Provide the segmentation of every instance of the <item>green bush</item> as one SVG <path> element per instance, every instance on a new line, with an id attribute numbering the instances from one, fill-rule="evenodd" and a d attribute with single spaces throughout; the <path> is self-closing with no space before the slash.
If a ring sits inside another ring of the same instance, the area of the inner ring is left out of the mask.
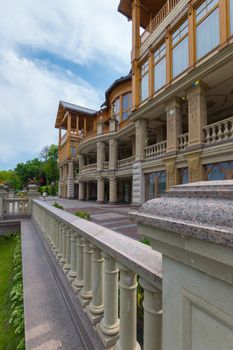
<path id="1" fill-rule="evenodd" d="M 64 210 L 64 207 L 58 203 L 56 202 L 54 202 L 53 205 L 54 207 L 60 209 Z"/>
<path id="2" fill-rule="evenodd" d="M 56 188 L 55 184 L 51 184 L 53 185 L 50 185 L 50 193 L 48 193 L 52 196 L 56 196 Z"/>
<path id="3" fill-rule="evenodd" d="M 150 246 L 150 241 L 146 238 L 142 238 L 144 239 L 140 240 L 140 242 Z"/>
<path id="4" fill-rule="evenodd" d="M 85 219 L 90 221 L 91 219 L 90 214 L 88 212 L 82 211 L 78 211 L 73 214 L 75 215 L 80 218 Z"/>

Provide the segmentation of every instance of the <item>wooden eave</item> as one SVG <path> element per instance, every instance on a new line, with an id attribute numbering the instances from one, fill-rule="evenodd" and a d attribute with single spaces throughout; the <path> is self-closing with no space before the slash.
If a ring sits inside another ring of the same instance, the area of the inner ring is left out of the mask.
<path id="1" fill-rule="evenodd" d="M 60 102 L 59 104 L 55 124 L 55 128 L 59 128 L 66 129 L 66 118 L 64 118 L 66 113 L 67 112 L 71 114 L 71 128 L 74 129 L 76 128 L 76 117 L 78 116 L 83 118 L 86 117 L 94 118 L 97 116 L 97 112 L 96 115 L 92 115 L 86 114 L 82 112 L 73 111 L 73 110 L 66 107 L 66 109 Z"/>

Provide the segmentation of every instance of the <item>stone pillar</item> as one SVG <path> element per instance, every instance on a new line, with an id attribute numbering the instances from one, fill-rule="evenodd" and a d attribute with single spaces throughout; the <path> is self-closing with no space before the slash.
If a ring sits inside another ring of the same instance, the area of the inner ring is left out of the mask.
<path id="1" fill-rule="evenodd" d="M 97 169 L 98 171 L 103 170 L 103 163 L 105 160 L 105 145 L 102 141 L 98 141 L 97 144 Z"/>
<path id="2" fill-rule="evenodd" d="M 178 184 L 178 170 L 176 167 L 176 162 L 175 164 L 176 158 L 171 158 L 167 160 L 165 160 L 166 170 L 166 189 L 169 190 L 171 186 Z"/>
<path id="3" fill-rule="evenodd" d="M 103 119 L 102 115 L 101 115 L 98 122 L 97 123 L 97 135 L 102 135 L 103 133 Z"/>
<path id="4" fill-rule="evenodd" d="M 91 197 L 90 188 L 91 190 L 90 186 L 90 183 L 88 182 L 86 182 L 86 200 L 90 200 L 90 195 Z"/>
<path id="5" fill-rule="evenodd" d="M 76 242 L 75 231 L 71 231 L 70 243 L 71 245 L 71 267 L 68 276 L 69 281 L 72 282 L 73 282 L 76 276 Z"/>
<path id="6" fill-rule="evenodd" d="M 203 127 L 207 125 L 207 103 L 205 93 L 207 87 L 200 82 L 198 84 L 191 88 L 187 91 L 188 109 L 188 114 L 189 134 L 189 138 L 188 143 L 189 147 L 193 146 L 197 146 L 203 143 L 204 137 Z"/>
<path id="7" fill-rule="evenodd" d="M 120 337 L 115 346 L 113 350 L 140 350 L 140 347 L 137 341 L 137 276 L 134 272 L 129 270 L 125 266 L 119 265 L 120 271 Z M 148 349 L 144 345 L 144 349 Z"/>
<path id="8" fill-rule="evenodd" d="M 0 219 L 3 219 L 4 211 L 4 197 L 6 196 L 7 192 L 4 187 L 4 186 L 1 185 L 0 188 Z"/>
<path id="9" fill-rule="evenodd" d="M 117 193 L 117 178 L 115 177 L 110 177 L 109 180 L 109 202 L 110 204 L 114 204 L 118 202 Z"/>
<path id="10" fill-rule="evenodd" d="M 118 141 L 114 139 L 110 139 L 112 140 L 109 140 L 109 170 L 115 170 L 117 168 L 118 150 Z"/>
<path id="11" fill-rule="evenodd" d="M 97 331 L 105 347 L 109 347 L 115 344 L 119 337 L 119 330 L 118 307 L 118 273 L 119 271 L 117 267 L 117 263 L 114 259 L 107 255 L 108 254 L 103 253 L 105 260 L 105 267 L 104 290 L 104 316 L 101 321 L 97 326 Z"/>
<path id="12" fill-rule="evenodd" d="M 79 235 L 76 235 L 76 277 L 72 285 L 74 290 L 76 294 L 80 291 L 83 285 L 83 249 L 84 245 L 82 239 L 83 238 Z"/>
<path id="13" fill-rule="evenodd" d="M 79 153 L 78 157 L 79 163 L 79 172 L 80 174 L 84 165 L 84 155 L 80 153 Z"/>
<path id="14" fill-rule="evenodd" d="M 58 195 L 60 199 L 62 196 L 62 175 L 63 177 L 62 171 L 62 167 L 59 167 L 59 176 L 58 191 Z"/>
<path id="15" fill-rule="evenodd" d="M 109 129 L 110 133 L 113 132 L 117 131 L 116 130 L 116 122 L 114 118 L 112 119 L 110 119 L 109 122 Z"/>
<path id="16" fill-rule="evenodd" d="M 66 248 L 65 246 L 66 252 L 66 262 L 64 266 L 64 271 L 67 275 L 69 273 L 71 266 L 71 242 L 70 240 L 71 236 L 71 232 L 72 230 L 68 228 L 66 230 L 66 234 L 65 238 L 66 242 Z"/>
<path id="17" fill-rule="evenodd" d="M 93 248 L 92 265 L 92 300 L 90 303 L 87 308 L 87 313 L 93 325 L 99 323 L 103 315 L 104 309 L 103 298 L 104 274 L 103 276 L 104 259 L 102 255 L 101 250 L 97 247 L 93 245 L 91 245 L 92 250 Z"/>
<path id="18" fill-rule="evenodd" d="M 104 179 L 102 177 L 98 177 L 100 178 L 97 178 L 97 202 L 100 203 L 104 203 Z"/>
<path id="19" fill-rule="evenodd" d="M 85 182 L 81 181 L 79 181 L 79 197 L 78 199 L 83 201 L 84 199 L 85 201 Z"/>
<path id="20" fill-rule="evenodd" d="M 203 180 L 203 169 L 201 161 L 201 152 L 194 152 L 192 153 L 191 153 L 186 156 L 188 164 L 189 180 L 189 182 L 195 182 Z"/>
<path id="21" fill-rule="evenodd" d="M 135 152 L 135 160 L 140 161 L 144 159 L 144 149 L 147 145 L 147 120 L 143 119 L 140 119 L 135 122 L 136 135 Z"/>
<path id="22" fill-rule="evenodd" d="M 162 295 L 161 291 L 151 284 L 144 279 L 140 277 L 140 284 L 144 290 L 144 299 L 143 303 L 144 313 L 144 349 L 151 350 L 162 350 Z"/>
<path id="23" fill-rule="evenodd" d="M 132 197 L 132 204 L 136 206 L 139 206 L 144 203 L 145 199 L 145 176 L 143 172 L 142 165 L 142 163 L 138 161 L 133 164 L 132 171 L 133 182 Z"/>
<path id="24" fill-rule="evenodd" d="M 79 297 L 80 303 L 81 301 L 82 306 L 86 306 L 89 304 L 92 297 L 92 254 L 93 252 L 90 245 L 90 242 L 85 239 L 83 239 L 84 244 L 83 255 L 83 287 L 80 292 Z"/>
<path id="25" fill-rule="evenodd" d="M 181 116 L 180 105 L 178 99 L 175 99 L 171 101 L 166 105 L 167 123 L 167 151 L 165 152 L 176 152 L 178 149 L 178 136 L 182 133 L 181 122 Z"/>

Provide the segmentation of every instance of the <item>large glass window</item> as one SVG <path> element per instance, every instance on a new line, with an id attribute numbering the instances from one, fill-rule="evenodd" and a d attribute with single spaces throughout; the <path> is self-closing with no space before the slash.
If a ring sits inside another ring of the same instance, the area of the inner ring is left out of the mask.
<path id="1" fill-rule="evenodd" d="M 128 119 L 129 114 L 131 113 L 132 105 L 132 94 L 130 93 L 126 93 L 128 94 L 123 95 L 122 100 L 122 119 L 124 120 Z"/>
<path id="2" fill-rule="evenodd" d="M 156 91 L 158 90 L 166 84 L 166 46 L 164 42 L 155 52 L 154 55 L 154 91 Z"/>
<path id="3" fill-rule="evenodd" d="M 149 95 L 149 71 L 148 73 L 149 64 L 148 60 L 142 65 L 141 70 L 141 101 L 145 100 Z"/>
<path id="4" fill-rule="evenodd" d="M 230 2 L 230 7 L 229 5 L 230 11 L 230 32 L 233 36 L 233 0 L 229 0 Z"/>
<path id="5" fill-rule="evenodd" d="M 196 55 L 198 60 L 205 55 L 217 46 L 219 45 L 219 17 L 218 0 L 205 0 L 196 10 Z"/>
<path id="6" fill-rule="evenodd" d="M 233 177 L 233 161 L 228 161 L 230 162 L 224 162 L 216 163 L 205 165 L 205 180 L 223 180 L 232 179 Z"/>
<path id="7" fill-rule="evenodd" d="M 146 175 L 147 195 L 147 200 L 152 199 L 156 197 L 160 197 L 162 193 L 163 194 L 164 194 L 166 190 L 166 172 L 164 171 L 160 171 L 156 172 L 150 173 Z"/>
<path id="8" fill-rule="evenodd" d="M 188 20 L 186 20 L 186 21 L 182 23 L 178 29 L 172 34 L 172 62 L 173 68 L 172 70 L 173 78 L 180 74 L 181 73 L 186 69 L 188 68 Z"/>

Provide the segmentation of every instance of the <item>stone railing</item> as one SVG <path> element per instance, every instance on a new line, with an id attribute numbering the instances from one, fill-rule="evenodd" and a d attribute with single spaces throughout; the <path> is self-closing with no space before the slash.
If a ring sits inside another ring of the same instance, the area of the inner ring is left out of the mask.
<path id="1" fill-rule="evenodd" d="M 3 216 L 25 216 L 30 215 L 30 207 L 29 198 L 4 198 L 3 203 Z"/>
<path id="2" fill-rule="evenodd" d="M 103 164 L 103 170 L 108 170 L 109 168 L 109 161 L 104 161 Z"/>
<path id="3" fill-rule="evenodd" d="M 81 173 L 85 173 L 89 172 L 96 171 L 97 165 L 97 163 L 94 163 L 86 165 L 81 168 Z"/>
<path id="4" fill-rule="evenodd" d="M 138 276 L 140 285 L 144 290 L 144 313 L 143 317 L 144 327 L 144 350 L 161 350 L 162 318 L 162 265 L 161 254 L 153 250 L 148 246 L 93 223 L 76 217 L 70 213 L 57 209 L 42 201 L 33 200 L 33 220 L 62 267 L 76 295 L 103 343 L 105 348 L 110 348 L 126 350 L 140 349 L 137 339 L 137 296 Z M 118 293 L 120 290 L 120 298 Z"/>
<path id="5" fill-rule="evenodd" d="M 129 167 L 133 164 L 135 157 L 136 156 L 133 156 L 120 160 L 117 161 L 117 170 L 119 170 L 124 169 Z"/>
<path id="6" fill-rule="evenodd" d="M 188 140 L 189 134 L 187 133 L 183 134 L 178 136 L 178 146 L 179 150 L 185 150 L 188 146 Z"/>
<path id="7" fill-rule="evenodd" d="M 212 144 L 223 141 L 226 141 L 230 139 L 233 139 L 233 116 L 229 118 L 221 121 L 208 125 L 203 128 L 205 136 L 205 143 L 208 144 Z"/>
<path id="8" fill-rule="evenodd" d="M 163 156 L 166 152 L 167 145 L 167 141 L 163 141 L 156 144 L 149 146 L 145 147 L 144 151 L 145 153 L 145 160 L 149 160 L 154 159 L 158 157 Z"/>

